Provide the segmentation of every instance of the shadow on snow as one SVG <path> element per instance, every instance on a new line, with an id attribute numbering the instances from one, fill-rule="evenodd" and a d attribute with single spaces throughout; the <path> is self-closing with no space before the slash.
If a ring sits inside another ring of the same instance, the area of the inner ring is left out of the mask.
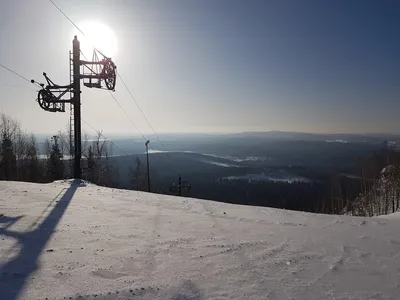
<path id="1" fill-rule="evenodd" d="M 38 260 L 44 248 L 54 232 L 56 227 L 66 210 L 78 187 L 85 185 L 80 181 L 76 179 L 65 192 L 48 215 L 43 221 L 35 230 L 22 233 L 10 231 L 6 229 L 22 217 L 12 217 L 0 216 L 0 223 L 6 223 L 6 226 L 0 229 L 0 234 L 17 239 L 18 243 L 21 248 L 17 256 L 4 264 L 0 269 L 0 296 L 2 300 L 16 300 L 22 292 L 29 276 L 38 269 Z M 59 196 L 58 195 L 51 203 Z"/>

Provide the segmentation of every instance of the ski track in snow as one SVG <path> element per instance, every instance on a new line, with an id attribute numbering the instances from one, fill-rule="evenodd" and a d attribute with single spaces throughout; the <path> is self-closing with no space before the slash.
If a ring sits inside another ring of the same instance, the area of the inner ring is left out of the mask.
<path id="1" fill-rule="evenodd" d="M 200 300 L 205 299 L 377 299 L 397 299 L 400 292 L 400 240 L 398 233 L 400 222 L 398 217 L 363 218 L 321 215 L 266 208 L 234 205 L 210 201 L 104 188 L 89 184 L 78 185 L 67 180 L 44 185 L 0 181 L 0 300 L 34 299 L 38 300 L 85 299 L 117 300 L 138 299 Z"/>

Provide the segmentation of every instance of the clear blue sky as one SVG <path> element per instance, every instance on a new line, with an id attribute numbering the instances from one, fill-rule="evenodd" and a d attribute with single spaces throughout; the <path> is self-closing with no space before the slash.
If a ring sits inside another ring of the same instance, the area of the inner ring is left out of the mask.
<path id="1" fill-rule="evenodd" d="M 118 45 L 113 57 L 121 74 L 157 132 L 226 132 L 280 130 L 318 132 L 400 132 L 400 31 L 400 1 L 284 1 L 252 0 L 248 1 L 220 0 L 184 1 L 86 0 L 54 0 L 78 25 L 92 19 L 104 23 L 114 31 Z M 3 1 L 0 13 L 0 61 L 27 77 L 42 80 L 41 73 L 45 70 L 54 81 L 61 84 L 68 83 L 68 54 L 75 28 L 46 0 Z M 36 94 L 34 87 L 0 68 L 0 110 L 19 119 L 24 127 L 37 133 L 50 133 L 66 126 L 68 114 L 53 114 L 42 111 L 34 101 Z M 82 95 L 83 117 L 94 126 L 109 133 L 136 134 L 135 130 L 106 91 L 84 89 Z M 150 129 L 121 83 L 117 82 L 115 95 L 140 129 L 146 134 Z"/>

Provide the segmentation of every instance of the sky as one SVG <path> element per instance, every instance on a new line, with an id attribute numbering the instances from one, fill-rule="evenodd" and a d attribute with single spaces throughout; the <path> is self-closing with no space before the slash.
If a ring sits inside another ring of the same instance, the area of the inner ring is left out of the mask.
<path id="1" fill-rule="evenodd" d="M 338 1 L 201 0 L 141 0 L 53 0 L 78 25 L 100 38 L 91 37 L 112 53 L 112 58 L 135 99 L 157 133 L 170 132 L 233 132 L 278 130 L 323 133 L 360 133 L 373 132 L 400 133 L 400 121 L 398 115 L 400 108 L 400 1 Z M 28 78 L 43 81 L 42 71 L 58 84 L 69 84 L 69 67 L 68 54 L 71 49 L 73 36 L 77 34 L 86 55 L 91 58 L 90 44 L 48 0 L 2 0 L 0 14 L 0 62 Z M 43 111 L 36 102 L 37 88 L 0 67 L 0 110 L 20 121 L 23 128 L 36 133 L 53 133 L 67 126 L 69 113 L 51 113 Z M 136 129 L 107 91 L 82 88 L 82 116 L 89 124 L 107 134 L 138 134 Z M 139 130 L 145 134 L 152 131 L 124 85 L 118 79 L 114 95 Z M 92 20 L 104 25 L 97 27 L 85 26 Z M 83 124 L 83 132 L 92 133 L 92 129 Z"/>

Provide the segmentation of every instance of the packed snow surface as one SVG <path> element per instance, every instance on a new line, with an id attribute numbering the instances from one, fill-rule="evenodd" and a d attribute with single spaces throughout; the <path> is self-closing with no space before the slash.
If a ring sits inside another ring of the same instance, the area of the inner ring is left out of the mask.
<path id="1" fill-rule="evenodd" d="M 362 218 L 313 214 L 265 208 L 224 204 L 215 202 L 104 188 L 85 183 L 67 181 L 43 185 L 0 181 L 0 300 L 29 299 L 97 299 L 103 300 L 152 299 L 186 300 L 225 299 L 400 299 L 400 218 Z"/>

